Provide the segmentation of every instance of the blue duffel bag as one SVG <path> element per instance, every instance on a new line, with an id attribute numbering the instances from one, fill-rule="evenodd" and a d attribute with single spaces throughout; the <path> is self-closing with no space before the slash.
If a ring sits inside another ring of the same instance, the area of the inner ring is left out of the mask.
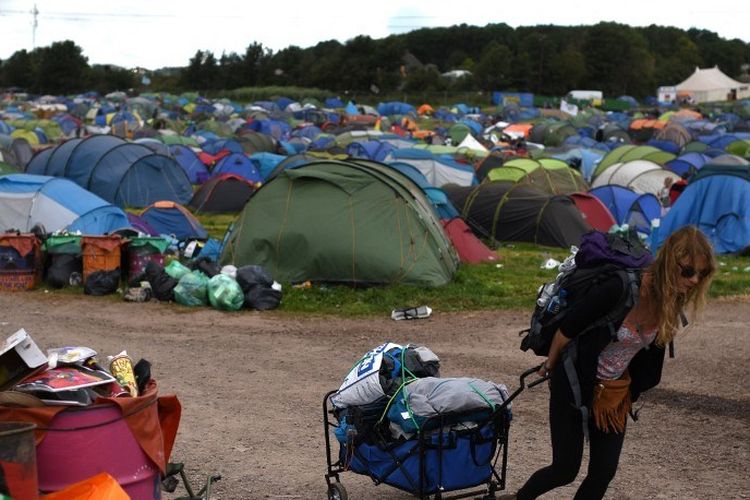
<path id="1" fill-rule="evenodd" d="M 487 482 L 492 478 L 493 460 L 497 450 L 498 434 L 495 422 L 490 420 L 470 429 L 454 430 L 445 432 L 435 431 L 424 436 L 424 477 L 420 483 L 420 440 L 416 438 L 385 447 L 367 443 L 361 443 L 355 447 L 352 454 L 348 458 L 346 445 L 342 445 L 340 455 L 343 464 L 347 464 L 350 471 L 369 476 L 377 483 L 384 483 L 418 495 L 428 495 L 441 491 L 450 491 L 473 487 Z"/>

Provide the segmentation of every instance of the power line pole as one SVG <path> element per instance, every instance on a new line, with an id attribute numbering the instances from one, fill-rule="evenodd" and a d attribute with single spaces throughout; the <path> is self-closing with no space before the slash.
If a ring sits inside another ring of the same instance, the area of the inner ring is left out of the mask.
<path id="1" fill-rule="evenodd" d="M 32 50 L 36 49 L 35 48 L 35 41 L 36 31 L 38 24 L 38 16 L 39 12 L 35 3 L 33 9 L 31 12 L 32 16 L 33 14 L 32 31 Z"/>

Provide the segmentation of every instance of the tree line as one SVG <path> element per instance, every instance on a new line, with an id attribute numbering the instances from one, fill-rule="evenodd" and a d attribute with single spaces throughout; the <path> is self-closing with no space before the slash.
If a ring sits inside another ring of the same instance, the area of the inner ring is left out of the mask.
<path id="1" fill-rule="evenodd" d="M 331 39 L 305 49 L 292 45 L 275 53 L 258 42 L 250 43 L 244 53 L 224 53 L 217 57 L 213 52 L 198 50 L 185 66 L 175 70 L 153 72 L 148 90 L 176 92 L 187 90 L 216 91 L 259 86 L 292 86 L 343 91 L 382 93 L 424 91 L 528 91 L 543 95 L 563 95 L 573 88 L 601 89 L 606 96 L 630 95 L 639 98 L 654 94 L 657 86 L 678 84 L 699 67 L 718 67 L 732 78 L 745 80 L 750 62 L 750 44 L 737 39 L 727 40 L 710 31 L 697 29 L 686 30 L 654 25 L 643 28 L 604 22 L 590 26 L 565 27 L 550 25 L 513 28 L 505 24 L 491 24 L 484 27 L 461 25 L 444 28 L 427 28 L 379 39 L 360 36 L 342 43 Z M 60 94 L 93 90 L 104 92 L 140 87 L 140 77 L 131 71 L 106 65 L 89 66 L 80 48 L 70 40 L 30 51 L 18 51 L 0 65 L 0 82 L 7 87 L 18 87 L 36 93 Z M 457 69 L 469 72 L 458 78 L 444 78 L 443 73 Z"/>

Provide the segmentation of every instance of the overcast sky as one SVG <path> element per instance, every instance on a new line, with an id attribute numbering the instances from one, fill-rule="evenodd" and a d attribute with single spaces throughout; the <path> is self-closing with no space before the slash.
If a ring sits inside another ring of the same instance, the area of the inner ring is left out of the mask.
<path id="1" fill-rule="evenodd" d="M 242 53 L 249 44 L 257 41 L 275 52 L 289 46 L 309 47 L 320 41 L 334 39 L 343 42 L 363 33 L 377 39 L 425 27 L 449 26 L 464 23 L 478 26 L 503 22 L 513 27 L 543 24 L 566 25 L 590 25 L 606 20 L 637 26 L 655 24 L 686 29 L 693 27 L 713 31 L 725 38 L 738 38 L 750 43 L 750 0 L 715 0 L 696 2 L 685 0 L 635 0 L 615 2 L 604 0 L 531 0 L 514 2 L 494 0 L 378 0 L 371 2 L 356 0 L 259 0 L 0 0 L 0 58 L 5 59 L 18 50 L 50 45 L 54 41 L 71 40 L 81 47 L 90 64 L 112 63 L 126 67 L 140 66 L 153 69 L 165 66 L 185 66 L 197 50 L 210 50 L 218 57 L 224 52 Z M 35 28 L 33 10 L 38 9 Z"/>

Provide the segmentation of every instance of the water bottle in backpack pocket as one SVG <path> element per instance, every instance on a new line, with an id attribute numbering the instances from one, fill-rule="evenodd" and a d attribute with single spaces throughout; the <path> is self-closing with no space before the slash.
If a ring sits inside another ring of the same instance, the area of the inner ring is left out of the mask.
<path id="1" fill-rule="evenodd" d="M 640 281 L 640 270 L 652 261 L 652 257 L 634 230 L 623 234 L 592 231 L 583 235 L 580 249 L 573 248 L 570 256 L 559 266 L 560 272 L 554 282 L 546 283 L 540 287 L 536 306 L 532 314 L 529 328 L 519 332 L 523 337 L 520 348 L 524 351 L 531 350 L 539 356 L 548 356 L 553 337 L 569 310 L 576 308 L 591 286 L 615 275 L 623 281 L 625 292 L 614 311 L 602 311 L 602 318 L 590 326 L 587 330 L 620 315 L 631 307 L 637 300 Z"/>

